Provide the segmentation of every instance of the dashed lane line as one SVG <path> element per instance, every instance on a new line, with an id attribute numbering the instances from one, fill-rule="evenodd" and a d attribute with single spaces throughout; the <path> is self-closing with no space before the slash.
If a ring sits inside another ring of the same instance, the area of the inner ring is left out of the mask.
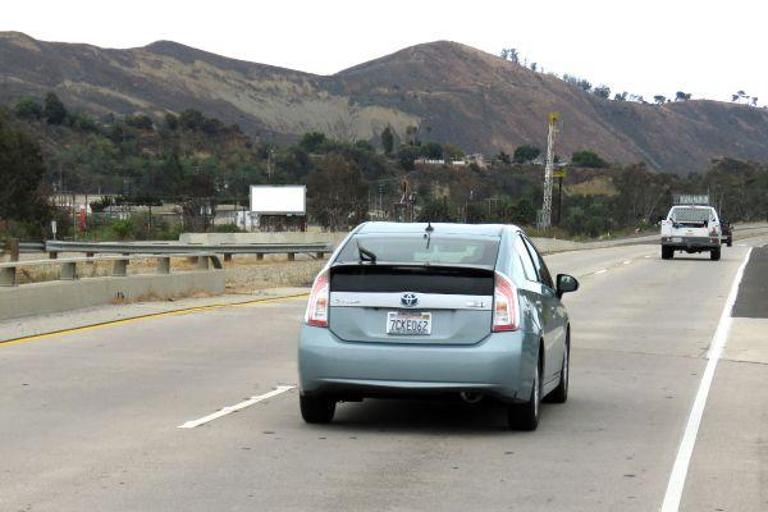
<path id="1" fill-rule="evenodd" d="M 192 429 L 210 422 L 222 417 L 251 406 L 262 401 L 277 396 L 296 387 L 293 385 L 279 385 L 273 390 L 267 393 L 250 398 L 234 405 L 225 407 L 213 413 L 198 419 L 190 420 L 177 427 L 181 429 Z"/>

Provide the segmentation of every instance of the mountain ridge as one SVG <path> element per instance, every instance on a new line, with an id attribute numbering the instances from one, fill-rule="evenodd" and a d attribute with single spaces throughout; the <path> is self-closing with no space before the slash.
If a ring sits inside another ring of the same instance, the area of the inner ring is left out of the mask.
<path id="1" fill-rule="evenodd" d="M 522 144 L 546 145 L 546 114 L 558 110 L 563 120 L 558 152 L 565 156 L 582 148 L 593 149 L 608 159 L 623 163 L 646 161 L 651 168 L 681 174 L 703 169 L 712 158 L 724 156 L 768 162 L 768 111 L 711 100 L 692 100 L 659 106 L 601 99 L 552 75 L 540 73 L 460 43 L 442 40 L 412 46 L 326 76 L 226 57 L 164 39 L 130 49 L 106 49 L 87 44 L 44 42 L 18 32 L 0 32 L 0 102 L 9 104 L 26 95 L 55 91 L 66 103 L 95 115 L 147 113 L 157 116 L 192 108 L 241 126 L 245 132 L 258 138 L 289 142 L 307 131 L 320 131 L 337 138 L 375 140 L 386 126 L 391 126 L 402 141 L 410 127 L 418 127 L 418 139 L 453 143 L 468 151 L 493 154 L 501 150 L 509 153 Z"/>

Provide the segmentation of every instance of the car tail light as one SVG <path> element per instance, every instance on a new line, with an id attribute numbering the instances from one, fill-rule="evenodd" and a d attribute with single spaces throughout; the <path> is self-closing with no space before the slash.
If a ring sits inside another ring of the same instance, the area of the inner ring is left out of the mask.
<path id="1" fill-rule="evenodd" d="M 308 302 L 305 317 L 305 324 L 318 327 L 328 327 L 329 299 L 329 274 L 327 270 L 319 274 L 315 279 Z"/>
<path id="2" fill-rule="evenodd" d="M 519 308 L 517 296 L 517 289 L 509 280 L 498 272 L 495 277 L 493 323 L 492 332 L 512 331 L 517 330 L 519 326 Z"/>

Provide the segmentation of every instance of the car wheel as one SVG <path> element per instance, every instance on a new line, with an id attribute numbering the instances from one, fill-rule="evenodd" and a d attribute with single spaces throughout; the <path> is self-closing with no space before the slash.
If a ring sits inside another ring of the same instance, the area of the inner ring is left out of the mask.
<path id="1" fill-rule="evenodd" d="M 565 403 L 568 397 L 569 379 L 570 368 L 569 364 L 570 354 L 570 332 L 568 332 L 565 343 L 563 361 L 560 374 L 560 381 L 558 385 L 546 398 L 546 402 L 557 403 Z"/>
<path id="2" fill-rule="evenodd" d="M 510 429 L 528 431 L 532 431 L 536 430 L 539 420 L 541 396 L 540 373 L 540 364 L 537 364 L 534 376 L 534 380 L 529 401 L 521 404 L 512 404 L 508 406 L 508 424 Z"/>
<path id="3" fill-rule="evenodd" d="M 732 244 L 733 242 L 731 238 L 728 238 L 727 242 L 726 243 L 727 247 L 732 247 Z"/>
<path id="4" fill-rule="evenodd" d="M 717 261 L 721 259 L 721 249 L 719 248 L 715 248 L 717 249 L 712 249 L 710 252 L 710 259 L 713 261 Z"/>
<path id="5" fill-rule="evenodd" d="M 306 423 L 319 424 L 332 422 L 335 411 L 336 401 L 322 396 L 310 396 L 300 395 L 300 408 L 302 417 Z"/>
<path id="6" fill-rule="evenodd" d="M 671 259 L 673 258 L 674 252 L 673 248 L 671 247 L 662 246 L 661 253 L 661 257 L 666 260 Z"/>

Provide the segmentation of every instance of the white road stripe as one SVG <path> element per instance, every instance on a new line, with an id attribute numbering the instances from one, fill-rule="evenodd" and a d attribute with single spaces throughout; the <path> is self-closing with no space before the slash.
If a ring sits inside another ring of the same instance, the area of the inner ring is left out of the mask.
<path id="1" fill-rule="evenodd" d="M 240 410 L 272 397 L 276 396 L 296 387 L 292 385 L 282 385 L 269 392 L 261 395 L 252 397 L 235 405 L 225 407 L 214 413 L 198 419 L 188 421 L 177 428 L 189 429 L 194 428 L 224 416 Z"/>
<path id="2" fill-rule="evenodd" d="M 602 269 L 594 272 L 595 275 L 600 274 L 607 272 L 607 269 Z"/>
<path id="3" fill-rule="evenodd" d="M 735 276 L 707 355 L 708 361 L 696 395 L 671 473 L 661 509 L 661 512 L 678 512 L 689 466 L 706 403 L 718 362 L 723 352 L 732 323 L 731 311 L 736 299 L 741 280 L 752 251 L 750 247 Z"/>
<path id="4" fill-rule="evenodd" d="M 622 264 L 627 265 L 631 263 L 631 260 L 626 260 L 622 262 L 624 263 Z"/>

